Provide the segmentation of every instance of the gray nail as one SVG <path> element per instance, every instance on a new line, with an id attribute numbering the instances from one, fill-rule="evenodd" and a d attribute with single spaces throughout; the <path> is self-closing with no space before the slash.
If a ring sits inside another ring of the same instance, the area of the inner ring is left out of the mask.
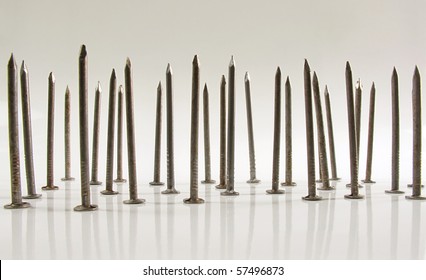
<path id="1" fill-rule="evenodd" d="M 100 132 L 99 124 L 100 120 L 101 100 L 101 93 L 102 91 L 101 86 L 99 81 L 95 93 L 94 116 L 92 144 L 92 159 L 91 174 L 91 178 L 90 185 L 100 185 L 103 183 L 98 180 L 98 165 L 99 155 L 98 157 L 99 151 L 99 130 Z"/>
<path id="2" fill-rule="evenodd" d="M 65 156 L 65 177 L 60 180 L 65 181 L 73 181 L 76 179 L 71 176 L 71 145 L 70 138 L 71 140 L 70 133 L 70 108 L 71 104 L 70 99 L 70 91 L 68 85 L 65 92 L 64 113 L 64 134 Z"/>
<path id="3" fill-rule="evenodd" d="M 164 185 L 164 183 L 160 181 L 161 155 L 161 138 L 162 116 L 162 89 L 161 82 L 159 82 L 157 89 L 156 119 L 155 124 L 156 122 L 155 131 L 155 140 L 154 163 L 154 170 L 153 181 L 148 184 L 155 186 L 159 186 Z"/>
<path id="4" fill-rule="evenodd" d="M 119 87 L 118 93 L 117 126 L 117 148 L 116 146 L 117 152 L 117 177 L 114 181 L 114 182 L 119 183 L 123 183 L 127 181 L 127 180 L 123 178 L 122 160 L 123 156 L 122 152 L 123 134 L 123 106 L 124 92 L 123 87 L 121 84 Z"/>
<path id="5" fill-rule="evenodd" d="M 291 107 L 292 109 L 291 94 L 291 86 L 290 81 L 288 75 L 285 84 L 285 137 L 286 159 L 285 157 L 286 162 L 285 167 L 285 182 L 281 183 L 282 186 L 289 187 L 296 186 L 296 183 L 292 179 L 292 114 Z"/>
<path id="6" fill-rule="evenodd" d="M 207 85 L 206 83 L 203 90 L 203 114 L 204 136 L 204 148 L 205 170 L 205 179 L 200 183 L 207 184 L 213 184 L 217 181 L 211 179 L 211 165 L 210 142 L 210 136 L 209 113 L 209 97 Z"/>
<path id="7" fill-rule="evenodd" d="M 369 119 L 368 134 L 367 153 L 366 174 L 365 179 L 361 182 L 368 183 L 374 183 L 376 182 L 371 180 L 372 166 L 373 141 L 374 135 L 374 125 L 375 103 L 375 86 L 374 82 L 373 82 L 370 93 L 370 98 Z"/>
<path id="8" fill-rule="evenodd" d="M 219 185 L 216 186 L 217 189 L 226 189 L 226 80 L 224 75 L 222 75 L 220 86 L 220 180 Z"/>

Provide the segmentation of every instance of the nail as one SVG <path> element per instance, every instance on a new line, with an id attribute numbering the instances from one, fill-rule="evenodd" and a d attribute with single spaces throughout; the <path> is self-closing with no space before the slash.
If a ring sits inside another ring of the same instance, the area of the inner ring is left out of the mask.
<path id="1" fill-rule="evenodd" d="M 356 123 L 355 124 L 356 131 L 357 157 L 358 162 L 359 160 L 360 141 L 361 123 L 361 117 L 362 97 L 362 88 L 361 83 L 359 78 L 356 85 L 355 95 L 356 93 L 355 108 L 355 119 Z"/>
<path id="2" fill-rule="evenodd" d="M 71 164 L 70 131 L 70 91 L 68 85 L 65 92 L 64 117 L 64 128 L 65 160 L 65 177 L 60 180 L 64 181 L 73 181 L 76 179 L 71 176 Z"/>
<path id="3" fill-rule="evenodd" d="M 24 146 L 25 158 L 25 164 L 27 184 L 27 191 L 28 195 L 22 197 L 25 199 L 35 199 L 41 197 L 41 194 L 36 193 L 34 173 L 33 150 L 32 137 L 31 114 L 30 96 L 29 83 L 29 74 L 26 66 L 23 60 L 20 73 L 21 79 L 21 97 L 23 125 Z"/>
<path id="4" fill-rule="evenodd" d="M 246 182 L 251 184 L 255 183 L 259 183 L 261 181 L 260 180 L 256 178 L 255 152 L 254 145 L 253 119 L 252 114 L 251 98 L 250 77 L 248 72 L 246 72 L 244 80 L 245 86 L 246 107 L 247 115 L 248 136 L 249 150 L 250 172 L 250 179 Z"/>
<path id="5" fill-rule="evenodd" d="M 332 190 L 336 189 L 332 187 L 331 188 L 329 180 L 328 161 L 326 149 L 325 135 L 324 128 L 322 108 L 318 79 L 315 71 L 313 77 L 313 91 L 315 107 L 317 126 L 318 148 L 319 152 L 319 156 L 320 172 L 321 176 L 322 186 L 317 189 L 321 190 Z"/>
<path id="6" fill-rule="evenodd" d="M 326 109 L 327 121 L 327 125 L 329 144 L 330 155 L 331 165 L 332 177 L 328 180 L 340 180 L 340 179 L 337 174 L 336 161 L 335 155 L 334 136 L 333 130 L 332 115 L 329 93 L 327 85 L 325 88 L 325 99 Z"/>
<path id="7" fill-rule="evenodd" d="M 406 199 L 422 200 L 426 200 L 426 197 L 421 196 L 421 143 L 422 139 L 421 126 L 421 80 L 419 71 L 416 65 L 413 77 L 412 103 L 413 113 L 413 173 L 412 192 L 412 196 L 406 196 Z"/>
<path id="8" fill-rule="evenodd" d="M 350 158 L 351 182 L 351 194 L 343 196 L 346 198 L 351 199 L 360 199 L 364 197 L 359 194 L 358 173 L 357 147 L 357 145 L 355 122 L 354 102 L 353 87 L 352 74 L 351 67 L 348 61 L 346 64 L 346 69 L 345 73 L 346 81 L 347 104 L 348 120 L 349 140 Z"/>
<path id="9" fill-rule="evenodd" d="M 199 56 L 195 55 L 192 64 L 192 87 L 191 110 L 191 132 L 190 165 L 191 170 L 190 173 L 190 197 L 183 200 L 184 203 L 189 204 L 199 204 L 204 203 L 204 200 L 198 197 L 198 138 L 199 116 L 199 95 L 200 87 L 199 66 L 199 62 L 198 57 Z"/>
<path id="10" fill-rule="evenodd" d="M 134 121 L 133 93 L 132 72 L 131 66 L 131 62 L 129 58 L 127 58 L 125 69 L 125 81 L 126 103 L 126 111 L 127 133 L 128 164 L 129 180 L 129 185 L 130 199 L 122 202 L 125 204 L 140 204 L 145 202 L 145 199 L 140 199 L 139 200 L 137 190 L 136 153 L 135 148 Z"/>
<path id="11" fill-rule="evenodd" d="M 219 185 L 216 186 L 217 189 L 226 189 L 226 79 L 224 75 L 222 75 L 220 86 L 220 180 Z"/>
<path id="12" fill-rule="evenodd" d="M 174 140 L 173 125 L 174 127 L 173 118 L 173 83 L 172 85 L 173 72 L 169 63 L 166 70 L 166 110 L 167 132 L 166 130 L 167 136 L 167 189 L 161 192 L 164 194 L 177 194 L 180 192 L 175 189 L 174 161 Z"/>
<path id="13" fill-rule="evenodd" d="M 89 150 L 88 127 L 88 79 L 88 74 L 87 55 L 86 46 L 82 44 L 79 57 L 79 115 L 80 137 L 80 156 L 81 198 L 82 204 L 74 208 L 74 211 L 93 211 L 98 209 L 98 206 L 91 203 L 89 180 Z"/>
<path id="14" fill-rule="evenodd" d="M 221 195 L 228 196 L 234 196 L 240 194 L 234 190 L 234 174 L 235 152 L 235 61 L 232 55 L 228 70 L 229 70 L 228 77 L 229 84 L 228 85 L 228 127 L 227 160 L 227 178 L 226 191 L 222 192 Z"/>
<path id="15" fill-rule="evenodd" d="M 114 182 L 119 183 L 123 183 L 127 181 L 127 180 L 123 178 L 122 163 L 122 157 L 123 159 L 122 152 L 123 130 L 123 106 L 124 92 L 123 87 L 121 84 L 119 87 L 118 93 L 118 97 L 117 128 L 117 177 L 114 181 Z"/>
<path id="16" fill-rule="evenodd" d="M 291 109 L 292 105 L 291 96 L 291 86 L 290 81 L 288 75 L 285 84 L 285 137 L 286 153 L 285 178 L 285 182 L 280 184 L 287 187 L 296 186 L 296 183 L 292 179 L 292 113 Z"/>
<path id="17" fill-rule="evenodd" d="M 203 114 L 204 136 L 204 148 L 205 170 L 205 179 L 200 183 L 207 184 L 212 184 L 216 183 L 216 181 L 211 179 L 211 165 L 210 142 L 210 137 L 209 114 L 209 100 L 207 84 L 205 84 L 203 91 Z"/>
<path id="18" fill-rule="evenodd" d="M 54 185 L 54 165 L 53 161 L 54 151 L 54 114 L 55 92 L 55 78 L 51 72 L 48 78 L 48 115 L 47 138 L 47 185 L 41 188 L 44 190 L 56 190 L 59 188 Z"/>
<path id="19" fill-rule="evenodd" d="M 119 193 L 113 190 L 113 172 L 114 150 L 114 145 L 115 123 L 115 112 L 116 88 L 117 86 L 115 69 L 113 69 L 110 79 L 109 92 L 109 100 L 108 115 L 107 150 L 106 169 L 105 190 L 101 191 L 102 194 L 107 195 L 114 195 Z"/>
<path id="20" fill-rule="evenodd" d="M 281 117 L 281 71 L 279 67 L 277 67 L 275 78 L 275 89 L 274 112 L 274 127 L 273 150 L 273 156 L 272 179 L 272 189 L 265 191 L 269 194 L 283 194 L 286 192 L 283 190 L 279 190 L 279 163 L 280 151 Z"/>
<path id="21" fill-rule="evenodd" d="M 99 155 L 98 157 L 99 151 L 99 135 L 100 127 L 99 129 L 101 99 L 100 101 L 102 89 L 101 88 L 100 82 L 99 81 L 95 92 L 95 93 L 94 116 L 92 146 L 92 159 L 91 174 L 91 178 L 90 185 L 100 185 L 103 183 L 98 180 L 98 161 Z"/>
<path id="22" fill-rule="evenodd" d="M 10 161 L 11 183 L 11 203 L 3 206 L 7 209 L 27 208 L 31 206 L 29 203 L 22 201 L 20 173 L 20 164 L 19 141 L 18 114 L 18 91 L 17 66 L 14 58 L 12 54 L 8 63 L 8 106 L 9 128 L 9 149 Z"/>
<path id="23" fill-rule="evenodd" d="M 372 162 L 373 143 L 374 131 L 374 125 L 375 103 L 375 86 L 374 82 L 373 82 L 370 93 L 370 99 L 369 116 L 368 137 L 367 155 L 366 174 L 365 179 L 361 182 L 368 183 L 374 183 L 376 182 L 371 180 Z"/>
<path id="24" fill-rule="evenodd" d="M 162 89 L 161 82 L 159 82 L 157 89 L 157 97 L 156 116 L 155 139 L 154 163 L 154 172 L 153 181 L 148 184 L 155 186 L 161 185 L 164 185 L 164 183 L 160 181 L 160 175 L 161 153 L 161 144 L 162 110 Z"/>
<path id="25" fill-rule="evenodd" d="M 308 201 L 312 201 L 321 200 L 322 198 L 316 194 L 315 169 L 315 161 L 314 138 L 313 125 L 312 102 L 312 92 L 311 83 L 310 68 L 308 63 L 305 58 L 304 71 L 304 84 L 305 106 L 306 132 L 307 150 L 308 179 L 308 195 L 301 198 Z"/>

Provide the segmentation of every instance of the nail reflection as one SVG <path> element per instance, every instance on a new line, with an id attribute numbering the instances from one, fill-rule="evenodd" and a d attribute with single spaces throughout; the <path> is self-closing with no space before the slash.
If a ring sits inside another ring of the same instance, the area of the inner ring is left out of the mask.
<path id="1" fill-rule="evenodd" d="M 204 234 L 205 232 L 204 241 L 204 259 L 208 259 L 209 258 L 210 244 L 211 224 L 211 186 L 207 185 L 205 185 L 205 199 L 206 197 L 205 210 L 205 227 Z"/>
<path id="2" fill-rule="evenodd" d="M 417 201 L 412 201 L 412 229 L 411 258 L 414 259 L 420 259 L 419 249 L 420 239 L 420 233 L 421 225 L 420 227 L 421 215 L 421 202 Z"/>
<path id="3" fill-rule="evenodd" d="M 12 259 L 21 259 L 23 258 L 22 249 L 22 243 L 23 239 L 22 232 L 22 218 L 23 212 L 21 209 L 19 209 L 10 211 L 11 213 L 11 217 L 12 239 Z"/>
<path id="4" fill-rule="evenodd" d="M 391 241 L 390 248 L 390 258 L 396 260 L 394 259 L 398 259 L 397 253 L 398 243 L 399 213 L 399 196 L 392 196 L 391 199 L 391 218 L 390 216 L 391 224 L 391 228 L 390 243 Z"/>
<path id="5" fill-rule="evenodd" d="M 246 258 L 250 260 L 253 239 L 254 229 L 255 217 L 256 197 L 256 188 L 254 185 L 250 185 L 250 196 L 249 217 L 248 237 L 247 246 Z"/>
<path id="6" fill-rule="evenodd" d="M 348 255 L 347 259 L 358 259 L 359 236 L 359 224 L 358 205 L 358 201 L 350 201 L 351 206 L 350 213 L 350 217 L 349 236 Z"/>
<path id="7" fill-rule="evenodd" d="M 279 208 L 279 201 L 278 196 L 273 195 L 271 198 L 272 198 L 272 243 L 273 259 L 278 259 L 279 247 L 279 235 L 280 229 Z"/>
<path id="8" fill-rule="evenodd" d="M 225 197 L 224 200 L 226 204 L 226 215 L 227 235 L 227 259 L 234 259 L 234 232 L 235 218 L 234 205 L 235 201 L 233 200 L 237 197 Z"/>
<path id="9" fill-rule="evenodd" d="M 154 215 L 155 221 L 154 220 L 155 225 L 155 237 L 157 249 L 157 259 L 162 259 L 162 237 L 161 232 L 162 234 L 161 227 L 161 206 L 160 189 L 158 188 L 153 188 L 154 194 L 154 209 L 155 217 Z"/>
<path id="10" fill-rule="evenodd" d="M 92 242 L 91 238 L 92 226 L 92 220 L 91 216 L 92 212 L 84 212 L 80 214 L 81 220 L 82 240 L 82 245 L 83 259 L 91 259 L 92 257 Z"/>
<path id="11" fill-rule="evenodd" d="M 373 241 L 372 243 L 373 235 L 373 217 L 372 204 L 371 189 L 371 185 L 369 184 L 365 184 L 365 190 L 366 204 L 367 212 L 366 210 L 367 218 L 366 216 L 367 228 L 367 241 L 368 259 L 372 259 L 373 257 Z"/>
<path id="12" fill-rule="evenodd" d="M 324 241 L 326 233 L 328 214 L 330 202 L 329 198 L 330 198 L 331 193 L 332 192 L 329 191 L 325 192 L 321 192 L 321 194 L 320 194 L 325 200 L 320 203 L 319 202 L 318 222 L 317 231 L 315 235 L 316 236 L 316 240 L 315 244 L 316 246 L 315 250 L 314 259 L 322 259 L 323 255 Z"/>
<path id="13" fill-rule="evenodd" d="M 65 212 L 64 210 L 65 216 L 65 236 L 66 240 L 67 256 L 68 259 L 73 259 L 73 252 L 72 235 L 71 216 L 72 208 L 73 210 L 71 203 L 71 183 L 69 182 L 65 182 Z"/>
<path id="14" fill-rule="evenodd" d="M 323 259 L 328 259 L 329 254 L 330 250 L 330 246 L 333 234 L 334 222 L 335 208 L 336 196 L 336 192 L 334 192 L 336 191 L 330 192 L 328 201 L 330 205 L 329 215 L 328 224 L 327 235 L 325 243 L 324 255 Z M 331 185 L 335 188 L 336 187 L 336 183 L 334 181 Z"/>
<path id="15" fill-rule="evenodd" d="M 118 232 L 118 239 L 119 257 L 120 259 L 124 259 L 124 250 L 125 246 L 124 241 L 124 234 L 123 217 L 124 213 L 123 212 L 123 204 L 121 200 L 117 199 L 116 201 L 118 218 L 117 220 L 118 226 L 117 224 Z M 123 185 L 125 184 L 120 183 L 118 184 L 117 185 L 117 190 L 119 193 L 119 197 L 121 196 L 120 194 L 123 194 Z"/>
<path id="16" fill-rule="evenodd" d="M 27 212 L 27 227 L 26 231 L 27 239 L 26 245 L 27 253 L 27 259 L 35 259 L 35 245 L 36 241 L 35 236 L 35 225 L 36 213 L 36 209 L 32 208 L 29 208 Z M 35 207 L 35 203 L 31 206 Z"/>
<path id="17" fill-rule="evenodd" d="M 54 259 L 53 260 L 57 258 L 56 253 L 56 240 L 55 231 L 54 210 L 55 212 L 54 205 L 54 192 L 47 192 L 47 215 L 48 235 L 50 254 L 50 259 Z"/>
<path id="18" fill-rule="evenodd" d="M 292 190 L 288 188 L 286 189 L 285 202 L 285 232 L 284 253 L 284 259 L 290 259 L 291 257 L 291 250 L 292 230 Z"/>
<path id="19" fill-rule="evenodd" d="M 128 249 L 129 255 L 128 259 L 135 259 L 136 248 L 138 248 L 138 237 L 137 239 L 138 233 L 137 235 L 138 229 L 138 224 L 139 220 L 138 215 L 138 205 L 133 205 L 130 207 L 129 224 L 129 251 Z"/>
<path id="20" fill-rule="evenodd" d="M 317 203 L 315 202 L 307 202 L 308 210 L 308 217 L 307 222 L 308 222 L 306 234 L 306 244 L 305 255 L 305 259 L 312 259 L 312 255 L 313 249 L 315 230 L 316 226 L 315 227 L 316 221 L 316 207 Z"/>
<path id="21" fill-rule="evenodd" d="M 220 227 L 221 251 L 220 249 L 221 255 L 221 259 L 225 259 L 225 253 L 227 246 L 227 238 L 226 231 L 227 233 L 226 214 L 226 202 L 225 198 L 221 197 L 220 198 L 220 207 L 219 211 L 220 215 Z"/>
<path id="22" fill-rule="evenodd" d="M 173 259 L 174 255 L 174 224 L 175 220 L 174 216 L 175 208 L 175 196 L 173 195 L 169 195 L 165 198 L 167 198 L 167 242 L 168 246 L 167 247 L 168 253 L 168 257 L 169 259 Z"/>
<path id="23" fill-rule="evenodd" d="M 101 249 L 100 239 L 99 224 L 99 214 L 95 213 L 93 213 L 92 218 L 93 234 L 93 238 L 96 255 L 96 259 L 101 259 L 104 254 L 102 254 Z M 99 195 L 99 191 L 98 186 L 95 185 L 90 187 L 91 191 L 92 204 L 95 205 L 99 205 L 98 199 Z"/>
<path id="24" fill-rule="evenodd" d="M 117 259 L 116 243 L 115 230 L 115 224 L 114 217 L 115 213 L 114 208 L 114 199 L 116 199 L 116 196 L 105 196 L 105 208 L 106 218 L 108 237 L 108 246 L 106 247 L 109 247 L 110 259 Z"/>
<path id="25" fill-rule="evenodd" d="M 199 206 L 197 205 L 189 205 L 190 209 L 190 242 L 191 258 L 194 259 L 198 259 L 198 210 Z"/>

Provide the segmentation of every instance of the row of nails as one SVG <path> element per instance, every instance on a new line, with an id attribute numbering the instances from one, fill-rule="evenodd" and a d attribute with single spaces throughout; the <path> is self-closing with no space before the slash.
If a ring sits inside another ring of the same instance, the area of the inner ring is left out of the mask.
<path id="1" fill-rule="evenodd" d="M 21 86 L 26 174 L 28 196 L 21 197 L 17 104 L 17 67 L 12 53 L 8 66 L 8 94 L 10 159 L 12 202 L 4 208 L 25 208 L 31 205 L 21 199 L 38 198 L 42 195 L 36 193 L 34 175 L 28 71 L 23 61 L 21 69 Z M 325 86 L 325 101 L 332 177 L 329 176 L 328 162 L 321 101 L 318 78 L 314 71 L 311 81 L 311 70 L 305 59 L 304 76 L 308 177 L 308 194 L 303 200 L 318 200 L 322 198 L 316 194 L 314 141 L 312 103 L 313 92 L 316 117 L 320 178 L 321 186 L 319 190 L 335 190 L 330 184 L 330 180 L 338 180 L 336 166 L 331 108 L 328 90 Z M 87 104 L 88 88 L 87 55 L 86 47 L 82 45 L 79 58 L 79 87 L 81 194 L 82 204 L 73 209 L 77 211 L 88 211 L 97 209 L 96 205 L 91 204 L 89 185 L 101 185 L 97 178 L 98 168 L 100 102 L 101 89 L 99 83 L 96 90 L 94 115 L 91 178 L 89 182 L 89 156 Z M 228 110 L 226 110 L 226 78 L 222 76 L 220 88 L 220 181 L 216 188 L 225 190 L 222 195 L 234 196 L 240 194 L 234 190 L 235 120 L 235 63 L 232 56 L 229 67 L 228 80 Z M 130 199 L 123 202 L 127 204 L 141 204 L 145 200 L 138 198 L 136 169 L 132 77 L 131 61 L 127 59 L 125 69 L 125 94 L 121 85 L 118 91 L 117 150 L 117 177 L 114 182 L 125 182 L 122 172 L 123 96 L 125 96 L 129 182 Z M 344 198 L 359 199 L 363 197 L 359 193 L 358 168 L 361 115 L 361 86 L 358 80 L 354 99 L 351 67 L 347 62 L 346 69 L 346 83 L 351 179 L 350 185 L 351 193 Z M 198 57 L 194 56 L 192 68 L 191 145 L 190 197 L 183 202 L 196 204 L 205 202 L 198 195 L 198 139 L 200 82 Z M 413 185 L 413 192 L 409 199 L 425 199 L 421 195 L 421 176 L 420 172 L 421 154 L 421 123 L 420 76 L 417 66 L 413 78 Z M 115 105 L 117 86 L 115 69 L 110 76 L 107 143 L 106 188 L 101 193 L 105 195 L 113 195 L 119 193 L 113 190 L 113 173 L 115 121 Z M 167 137 L 167 188 L 162 194 L 175 194 L 180 193 L 175 189 L 174 168 L 172 82 L 173 73 L 169 64 L 166 71 Z M 275 77 L 274 128 L 272 177 L 272 188 L 266 192 L 272 194 L 283 194 L 284 190 L 279 190 L 279 163 L 281 128 L 281 72 L 278 66 Z M 393 70 L 392 77 L 392 184 L 387 193 L 403 193 L 399 188 L 399 103 L 397 71 Z M 59 188 L 53 183 L 53 154 L 55 78 L 50 72 L 48 83 L 47 172 L 47 184 L 42 190 L 54 190 Z M 286 77 L 285 89 L 286 172 L 284 186 L 296 186 L 292 179 L 291 91 L 290 78 Z M 250 78 L 247 72 L 244 79 L 245 85 L 250 167 L 250 178 L 247 183 L 260 183 L 256 176 L 253 124 L 250 91 Z M 150 185 L 164 185 L 160 180 L 160 161 L 162 94 L 161 81 L 157 89 L 154 168 L 154 179 Z M 208 90 L 206 85 L 203 91 L 203 100 L 205 179 L 201 183 L 212 184 L 216 182 L 211 179 Z M 65 177 L 61 180 L 66 181 L 75 180 L 71 175 L 70 128 L 70 93 L 67 86 L 65 97 Z M 370 103 L 366 177 L 363 183 L 375 183 L 371 179 L 372 154 L 374 127 L 375 87 L 373 82 L 370 94 Z M 226 114 L 228 122 L 226 132 Z"/>

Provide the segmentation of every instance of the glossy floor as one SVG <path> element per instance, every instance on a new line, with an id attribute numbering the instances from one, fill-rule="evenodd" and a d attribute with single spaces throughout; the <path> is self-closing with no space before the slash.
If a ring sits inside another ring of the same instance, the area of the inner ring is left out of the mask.
<path id="1" fill-rule="evenodd" d="M 176 186 L 182 193 L 177 195 L 163 195 L 159 193 L 164 187 L 149 187 L 143 184 L 139 188 L 140 197 L 147 199 L 144 205 L 126 205 L 121 202 L 128 197 L 127 184 L 114 186 L 121 192 L 116 196 L 104 196 L 99 193 L 103 186 L 91 186 L 93 203 L 100 205 L 96 212 L 74 212 L 72 208 L 80 203 L 79 182 L 61 184 L 58 191 L 44 191 L 42 199 L 30 201 L 33 207 L 29 209 L 15 210 L 0 209 L 0 259 L 7 259 L 425 259 L 426 233 L 426 202 L 406 200 L 403 195 L 388 195 L 384 193 L 385 184 L 375 184 L 361 189 L 361 193 L 366 195 L 364 200 L 347 200 L 342 197 L 349 192 L 342 182 L 337 183 L 337 191 L 319 193 L 325 200 L 307 203 L 300 198 L 306 194 L 306 183 L 293 188 L 286 188 L 285 195 L 266 195 L 265 190 L 269 188 L 270 183 L 262 183 L 258 185 L 238 184 L 235 189 L 241 193 L 239 197 L 224 197 L 211 185 L 200 185 L 200 196 L 207 201 L 203 205 L 183 205 L 182 200 L 188 196 L 188 185 Z M 9 204 L 9 197 L 3 192 L 0 198 L 2 204 Z M 403 188 L 410 194 L 411 189 Z"/>

